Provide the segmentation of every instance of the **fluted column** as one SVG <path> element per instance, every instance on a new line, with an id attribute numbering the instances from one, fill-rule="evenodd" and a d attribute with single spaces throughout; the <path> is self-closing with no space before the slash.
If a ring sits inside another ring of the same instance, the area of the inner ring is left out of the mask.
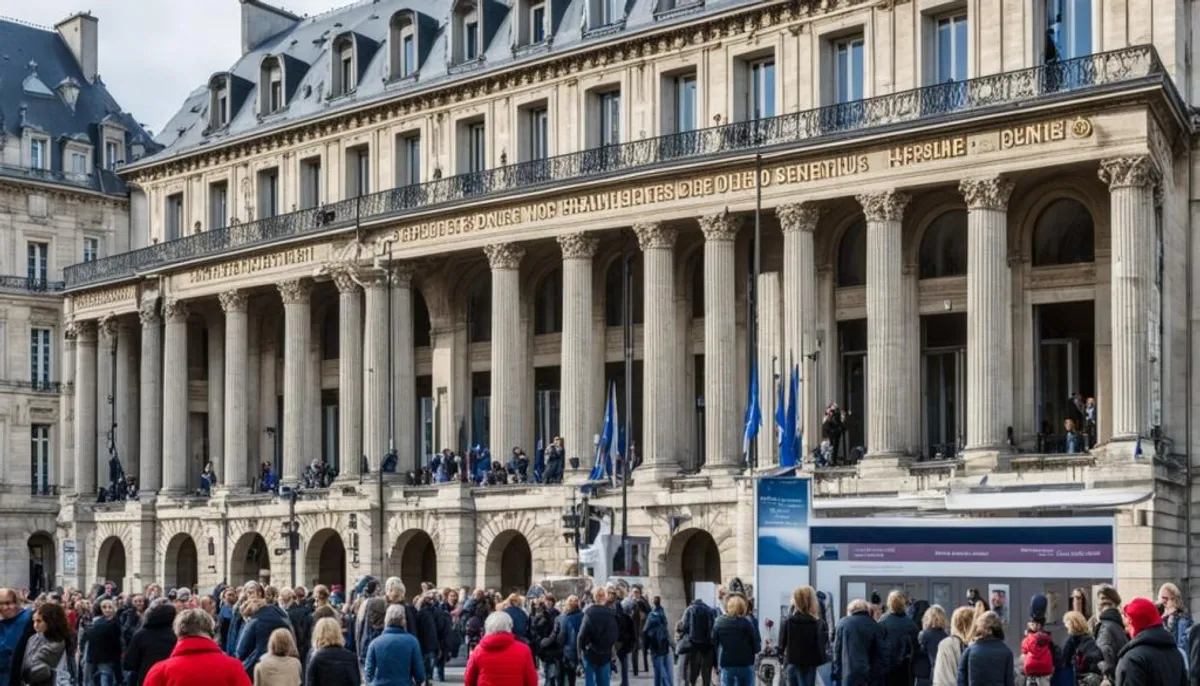
<path id="1" fill-rule="evenodd" d="M 163 302 L 163 315 L 165 322 L 163 358 L 163 405 L 162 409 L 163 463 L 163 491 L 179 495 L 187 490 L 189 461 L 188 450 L 188 394 L 187 371 L 187 321 L 190 311 L 182 300 L 168 299 Z"/>
<path id="2" fill-rule="evenodd" d="M 363 384 L 365 388 L 363 415 L 363 449 L 373 469 L 377 470 L 389 448 L 389 422 L 388 418 L 390 386 L 388 378 L 388 298 L 386 274 L 379 270 L 368 270 L 361 273 L 359 277 L 365 292 L 365 307 L 366 311 L 364 353 Z"/>
<path id="3" fill-rule="evenodd" d="M 1005 445 L 1008 427 L 1013 424 L 1013 366 L 1011 305 L 1012 283 L 1007 258 L 1007 205 L 1013 189 L 1012 181 L 996 177 L 962 180 L 959 186 L 968 206 L 967 347 L 966 450 L 995 450 Z"/>
<path id="4" fill-rule="evenodd" d="M 157 298 L 141 302 L 139 312 L 141 331 L 139 391 L 140 428 L 139 441 L 140 464 L 139 469 L 139 489 L 145 498 L 161 489 L 163 476 L 162 449 L 163 417 L 162 413 L 163 391 L 162 381 L 163 367 L 163 323 L 159 312 Z"/>
<path id="5" fill-rule="evenodd" d="M 484 246 L 492 274 L 491 409 L 491 451 L 495 459 L 505 461 L 514 446 L 518 446 L 524 432 L 523 413 L 524 398 L 518 392 L 526 386 L 520 377 L 525 373 L 522 367 L 521 347 L 525 342 L 522 335 L 520 304 L 520 263 L 525 253 L 524 248 L 514 242 Z M 521 446 L 531 452 L 531 447 Z"/>
<path id="6" fill-rule="evenodd" d="M 223 459 L 225 444 L 225 410 L 227 406 L 225 388 L 226 377 L 225 370 L 226 363 L 225 348 L 226 334 L 224 317 L 215 311 L 209 313 L 206 331 L 207 341 L 207 418 L 209 453 L 204 456 L 204 460 L 212 461 L 219 483 L 225 483 L 229 475 L 224 469 Z M 243 376 L 240 383 L 245 383 Z"/>
<path id="7" fill-rule="evenodd" d="M 57 472 L 57 482 L 64 493 L 73 492 L 75 485 L 75 427 L 76 353 L 77 328 L 73 322 L 67 322 L 63 329 L 62 341 L 63 345 L 61 372 L 62 391 L 59 403 L 60 415 L 63 419 L 58 428 L 57 438 L 59 442 Z"/>
<path id="8" fill-rule="evenodd" d="M 339 376 L 338 401 L 340 476 L 353 481 L 361 475 L 361 460 L 363 453 L 363 309 L 362 290 L 357 280 L 357 276 L 348 269 L 342 269 L 334 272 L 334 280 L 339 292 Z"/>
<path id="9" fill-rule="evenodd" d="M 867 270 L 866 303 L 868 335 L 868 389 L 867 446 L 870 455 L 898 455 L 906 450 L 908 407 L 918 400 L 907 393 L 908 384 L 900 381 L 909 362 L 908 348 L 914 343 L 906 333 L 902 265 L 902 216 L 910 197 L 897 191 L 885 191 L 857 196 L 865 214 L 867 231 Z"/>
<path id="10" fill-rule="evenodd" d="M 643 378 L 643 424 L 640 474 L 647 476 L 650 483 L 678 472 L 678 446 L 675 391 L 677 380 L 675 355 L 680 354 L 676 342 L 676 326 L 673 249 L 677 238 L 677 230 L 659 222 L 636 223 L 634 230 L 643 253 L 644 275 Z"/>
<path id="11" fill-rule="evenodd" d="M 400 466 L 415 469 L 422 465 L 426 456 L 419 455 L 416 431 L 416 414 L 417 410 L 415 360 L 413 329 L 413 309 L 412 282 L 415 270 L 413 263 L 399 262 L 392 265 L 392 289 L 393 363 L 395 401 L 393 418 Z"/>
<path id="12" fill-rule="evenodd" d="M 116 447 L 125 471 L 129 475 L 138 475 L 140 470 L 140 454 L 138 442 L 138 365 L 136 354 L 135 335 L 140 335 L 129 318 L 119 323 L 117 334 L 116 386 L 114 396 L 116 400 L 117 423 L 116 434 Z"/>
<path id="13" fill-rule="evenodd" d="M 594 345 L 593 305 L 593 260 L 600 240 L 582 233 L 559 235 L 558 240 L 563 256 L 563 327 L 561 341 L 561 424 L 567 458 L 579 458 L 581 468 L 573 471 L 564 464 L 564 474 L 579 480 L 585 479 L 594 456 L 591 437 L 600 429 L 593 413 L 596 395 L 593 385 Z"/>
<path id="14" fill-rule="evenodd" d="M 283 397 L 284 395 L 283 464 L 280 483 L 295 483 L 302 479 L 308 455 L 315 453 L 319 446 L 305 446 L 305 416 L 309 351 L 311 328 L 311 282 L 305 279 L 282 281 L 278 285 L 285 311 L 285 335 Z"/>
<path id="15" fill-rule="evenodd" d="M 98 487 L 105 487 L 109 486 L 108 479 L 109 441 L 116 418 L 114 400 L 114 386 L 115 356 L 117 345 L 118 322 L 114 315 L 107 315 L 98 321 L 97 380 L 97 411 L 98 415 L 96 429 L 96 478 Z"/>
<path id="16" fill-rule="evenodd" d="M 820 215 L 819 208 L 811 201 L 780 205 L 776 210 L 784 236 L 784 353 L 779 365 L 781 382 L 789 384 L 793 366 L 800 367 L 801 401 L 797 407 L 802 429 L 801 457 L 806 456 L 820 442 L 821 400 L 817 395 L 817 379 L 815 357 L 817 350 L 817 283 L 814 238 Z M 764 424 L 774 419 L 764 416 Z"/>
<path id="17" fill-rule="evenodd" d="M 1111 341 L 1112 392 L 1111 403 L 1112 441 L 1133 440 L 1151 434 L 1152 422 L 1149 334 L 1148 327 L 1154 269 L 1155 223 L 1153 191 L 1160 172 L 1148 156 L 1107 159 L 1101 162 L 1100 178 L 1109 185 L 1111 208 Z"/>
<path id="18" fill-rule="evenodd" d="M 95 321 L 76 321 L 75 326 L 76 337 L 75 350 L 76 354 L 75 409 L 75 456 L 74 475 L 75 491 L 83 500 L 95 497 L 97 490 L 96 478 L 97 444 L 97 331 Z"/>
<path id="19" fill-rule="evenodd" d="M 776 375 L 785 365 L 780 363 L 782 341 L 780 276 L 776 271 L 759 274 L 757 292 L 757 340 L 759 399 L 762 421 L 757 439 L 757 467 L 762 468 L 777 466 L 779 461 L 777 433 L 775 429 L 775 417 L 777 398 Z M 807 377 L 812 379 L 815 386 L 815 377 Z"/>
<path id="20" fill-rule="evenodd" d="M 224 333 L 224 425 L 222 450 L 224 463 L 218 478 L 225 487 L 232 490 L 242 490 L 249 486 L 250 470 L 248 462 L 248 444 L 250 439 L 247 422 L 249 411 L 247 388 L 249 361 L 249 340 L 248 299 L 245 291 L 231 290 L 219 294 L 219 302 L 225 316 Z"/>
<path id="21" fill-rule="evenodd" d="M 705 370 L 705 407 L 706 471 L 733 471 L 740 468 L 743 430 L 740 411 L 747 394 L 737 392 L 737 373 L 735 297 L 736 285 L 735 240 L 741 225 L 739 218 L 725 211 L 699 218 L 699 223 L 704 236 Z"/>

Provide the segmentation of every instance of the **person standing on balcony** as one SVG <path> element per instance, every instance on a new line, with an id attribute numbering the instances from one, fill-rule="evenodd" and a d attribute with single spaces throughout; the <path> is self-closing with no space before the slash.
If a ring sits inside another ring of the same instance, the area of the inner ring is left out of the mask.
<path id="1" fill-rule="evenodd" d="M 545 483 L 550 484 L 561 483 L 563 478 L 563 474 L 565 459 L 564 439 L 560 436 L 556 436 L 553 440 L 552 444 L 546 452 L 546 466 Z"/>

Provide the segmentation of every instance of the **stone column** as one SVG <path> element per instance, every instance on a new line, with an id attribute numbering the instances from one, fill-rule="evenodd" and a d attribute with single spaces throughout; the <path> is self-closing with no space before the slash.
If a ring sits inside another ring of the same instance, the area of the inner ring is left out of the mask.
<path id="1" fill-rule="evenodd" d="M 910 197 L 894 190 L 856 196 L 864 210 L 867 228 L 867 272 L 866 301 L 868 336 L 868 388 L 867 445 L 869 454 L 897 456 L 905 451 L 908 430 L 906 426 L 907 406 L 917 401 L 905 392 L 909 384 L 899 381 L 910 362 L 908 352 L 913 342 L 906 334 L 905 307 L 903 287 L 902 216 Z"/>
<path id="2" fill-rule="evenodd" d="M 75 484 L 75 411 L 76 372 L 75 374 L 77 328 L 73 322 L 67 322 L 62 331 L 63 346 L 61 372 L 62 392 L 60 396 L 59 407 L 60 415 L 63 419 L 58 428 L 57 434 L 58 446 L 57 482 L 63 493 L 73 492 Z"/>
<path id="3" fill-rule="evenodd" d="M 177 495 L 186 491 L 189 483 L 188 428 L 187 331 L 188 308 L 182 300 L 168 299 L 163 302 L 163 312 L 165 323 L 163 359 L 163 404 L 162 408 L 163 466 L 163 491 Z"/>
<path id="4" fill-rule="evenodd" d="M 361 461 L 363 454 L 363 309 L 362 290 L 356 280 L 357 276 L 348 269 L 342 269 L 334 272 L 334 280 L 339 292 L 339 377 L 338 398 L 339 442 L 338 449 L 341 465 L 339 476 L 356 481 L 361 473 Z"/>
<path id="5" fill-rule="evenodd" d="M 138 397 L 138 367 L 135 340 L 136 331 L 132 321 L 127 320 L 119 322 L 117 334 L 116 387 L 114 395 L 116 402 L 117 421 L 116 446 L 126 474 L 136 476 L 140 473 L 140 455 L 138 441 L 139 428 Z"/>
<path id="6" fill-rule="evenodd" d="M 416 431 L 416 414 L 417 410 L 415 360 L 413 329 L 413 309 L 412 282 L 415 269 L 412 263 L 394 263 L 392 269 L 393 383 L 395 398 L 393 417 L 400 468 L 415 469 L 423 465 L 428 456 L 419 455 Z M 441 446 L 435 446 L 434 450 L 440 450 Z"/>
<path id="7" fill-rule="evenodd" d="M 363 416 L 363 448 L 373 469 L 378 469 L 389 448 L 388 416 L 390 385 L 388 379 L 388 311 L 386 274 L 378 270 L 370 270 L 360 273 L 360 280 L 364 287 L 366 316 L 365 329 L 363 383 L 365 390 Z"/>
<path id="8" fill-rule="evenodd" d="M 524 399 L 518 392 L 526 386 L 521 378 L 526 373 L 522 366 L 521 346 L 525 344 L 521 322 L 520 299 L 520 263 L 525 253 L 524 248 L 514 243 L 490 244 L 484 248 L 492 273 L 491 407 L 491 451 L 494 460 L 507 461 L 513 447 L 519 445 L 524 431 L 523 411 Z M 531 455 L 532 448 L 521 445 Z"/>
<path id="9" fill-rule="evenodd" d="M 97 328 L 94 321 L 76 321 L 75 326 L 76 335 L 75 430 L 75 454 L 74 477 L 75 490 L 81 499 L 88 501 L 96 496 L 97 414 Z"/>
<path id="10" fill-rule="evenodd" d="M 641 449 L 642 466 L 637 470 L 649 485 L 678 472 L 678 438 L 676 434 L 676 363 L 675 356 L 680 352 L 676 344 L 676 320 L 674 286 L 674 258 L 673 249 L 678 231 L 660 222 L 638 223 L 633 227 L 643 254 L 644 268 L 643 387 L 643 435 Z"/>
<path id="11" fill-rule="evenodd" d="M 162 458 L 163 400 L 162 376 L 163 372 L 163 322 L 159 313 L 157 298 L 140 303 L 141 338 L 139 388 L 140 430 L 139 452 L 141 457 L 139 468 L 139 490 L 144 497 L 155 493 L 162 488 L 163 466 Z"/>
<path id="12" fill-rule="evenodd" d="M 757 465 L 761 469 L 777 466 L 779 461 L 778 442 L 775 420 L 777 398 L 776 375 L 784 366 L 781 362 L 782 341 L 780 275 L 776 272 L 766 272 L 759 275 L 757 293 L 758 337 L 757 344 L 759 391 L 759 403 L 762 420 L 757 440 Z M 811 385 L 815 385 L 816 377 L 807 377 L 812 379 Z"/>
<path id="13" fill-rule="evenodd" d="M 563 328 L 561 338 L 561 425 L 568 464 L 564 464 L 564 476 L 583 483 L 589 474 L 594 459 L 592 437 L 599 428 L 593 412 L 595 397 L 593 367 L 595 356 L 593 312 L 593 261 L 600 239 L 581 233 L 558 236 L 558 240 L 563 256 Z M 570 458 L 579 458 L 579 468 L 572 471 L 569 462 Z"/>
<path id="14" fill-rule="evenodd" d="M 802 430 L 801 461 L 820 441 L 820 426 L 822 419 L 821 399 L 817 395 L 818 386 L 815 359 L 817 349 L 817 274 L 815 259 L 814 236 L 820 216 L 819 208 L 809 201 L 777 206 L 776 215 L 780 222 L 784 239 L 784 351 L 779 366 L 781 383 L 790 384 L 792 367 L 800 367 L 801 400 L 798 405 L 799 422 Z"/>
<path id="15" fill-rule="evenodd" d="M 207 341 L 207 400 L 208 454 L 204 456 L 204 460 L 211 461 L 219 483 L 228 483 L 229 474 L 224 469 L 223 459 L 225 444 L 225 411 L 227 406 L 225 388 L 226 377 L 225 372 L 226 359 L 225 354 L 225 323 L 221 314 L 214 311 L 208 314 L 206 331 Z M 246 384 L 244 375 L 235 383 Z"/>
<path id="16" fill-rule="evenodd" d="M 248 462 L 248 445 L 250 438 L 248 428 L 249 409 L 247 387 L 249 372 L 249 337 L 248 300 L 246 292 L 241 290 L 230 290 L 219 294 L 220 305 L 225 315 L 224 336 L 224 425 L 222 450 L 224 463 L 218 475 L 219 481 L 229 490 L 244 490 L 249 487 L 250 470 Z"/>
<path id="17" fill-rule="evenodd" d="M 305 446 L 305 416 L 310 337 L 311 333 L 311 311 L 310 306 L 311 282 L 306 279 L 281 281 L 278 285 L 285 311 L 284 387 L 283 466 L 279 479 L 281 484 L 295 484 L 302 479 L 307 456 L 319 446 Z"/>
<path id="18" fill-rule="evenodd" d="M 706 471 L 732 472 L 739 470 L 744 430 L 742 419 L 746 394 L 738 392 L 735 298 L 736 284 L 735 240 L 741 225 L 739 218 L 725 211 L 699 218 L 699 223 L 704 236 L 705 370 L 705 411 Z"/>
<path id="19" fill-rule="evenodd" d="M 997 451 L 1006 444 L 1008 427 L 1013 425 L 1013 402 L 1012 281 L 1007 259 L 1007 204 L 1013 189 L 1013 183 L 1005 178 L 963 179 L 959 187 L 968 205 L 967 346 L 966 449 L 970 451 Z"/>
<path id="20" fill-rule="evenodd" d="M 1152 426 L 1148 317 L 1151 301 L 1155 236 L 1154 187 L 1160 174 L 1150 157 L 1142 156 L 1108 159 L 1101 162 L 1100 179 L 1109 185 L 1111 197 L 1111 361 L 1112 372 L 1111 415 L 1113 441 L 1132 441 L 1150 434 Z"/>
<path id="21" fill-rule="evenodd" d="M 116 419 L 114 400 L 114 378 L 118 323 L 115 315 L 107 315 L 98 321 L 97 379 L 96 468 L 96 485 L 102 488 L 109 486 L 108 475 L 109 445 L 110 437 L 115 440 L 115 435 L 112 430 Z"/>

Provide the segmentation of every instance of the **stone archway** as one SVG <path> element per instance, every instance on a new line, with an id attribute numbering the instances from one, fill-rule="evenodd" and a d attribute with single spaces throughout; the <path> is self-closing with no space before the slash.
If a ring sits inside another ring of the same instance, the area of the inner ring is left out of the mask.
<path id="1" fill-rule="evenodd" d="M 120 538 L 113 536 L 104 540 L 99 549 L 97 559 L 97 580 L 100 584 L 110 580 L 122 591 L 125 587 L 124 581 L 126 574 L 126 565 L 127 561 L 125 547 Z"/>
<path id="2" fill-rule="evenodd" d="M 56 573 L 56 547 L 52 536 L 46 532 L 38 531 L 29 537 L 27 544 L 29 555 L 29 576 L 27 584 L 31 598 L 53 587 Z"/>
<path id="3" fill-rule="evenodd" d="M 671 540 L 664 560 L 663 577 L 660 582 L 661 594 L 669 616 L 676 616 L 695 599 L 695 583 L 702 582 L 721 583 L 722 576 L 719 546 L 711 534 L 704 529 L 692 528 L 677 533 Z"/>
<path id="4" fill-rule="evenodd" d="M 265 539 L 256 532 L 247 532 L 241 536 L 235 545 L 230 560 L 230 576 L 229 583 L 236 586 L 251 580 L 263 582 L 270 582 L 271 570 L 269 553 Z"/>
<path id="5" fill-rule="evenodd" d="M 164 557 L 163 582 L 167 588 L 185 588 L 193 589 L 197 586 L 199 565 L 197 548 L 193 539 L 189 534 L 181 533 L 173 537 L 168 543 Z"/>
<path id="6" fill-rule="evenodd" d="M 312 536 L 307 546 L 305 560 L 305 579 L 310 587 L 320 584 L 331 587 L 335 584 L 345 586 L 346 580 L 346 550 L 340 534 L 332 529 L 322 529 Z"/>
<path id="7" fill-rule="evenodd" d="M 486 587 L 497 590 L 506 595 L 513 592 L 526 593 L 532 584 L 532 553 L 528 541 L 524 535 L 514 530 L 506 530 L 495 538 L 488 550 L 486 561 L 484 582 Z"/>
<path id="8" fill-rule="evenodd" d="M 388 564 L 388 575 L 399 577 L 411 595 L 415 595 L 423 582 L 438 583 L 437 572 L 437 556 L 436 547 L 432 538 L 425 530 L 411 529 L 399 535 L 392 549 Z"/>

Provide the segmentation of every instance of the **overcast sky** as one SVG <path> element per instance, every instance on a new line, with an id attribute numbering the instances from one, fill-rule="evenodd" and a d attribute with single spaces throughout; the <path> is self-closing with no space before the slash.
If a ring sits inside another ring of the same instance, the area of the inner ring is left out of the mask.
<path id="1" fill-rule="evenodd" d="M 157 135 L 182 104 L 188 93 L 206 82 L 211 73 L 228 68 L 240 57 L 240 2 L 234 0 L 0 0 L 0 15 L 48 27 L 76 12 L 89 10 L 99 19 L 99 73 L 116 100 Z M 280 5 L 297 14 L 315 14 L 348 4 L 351 0 L 282 0 L 271 4 Z"/>

